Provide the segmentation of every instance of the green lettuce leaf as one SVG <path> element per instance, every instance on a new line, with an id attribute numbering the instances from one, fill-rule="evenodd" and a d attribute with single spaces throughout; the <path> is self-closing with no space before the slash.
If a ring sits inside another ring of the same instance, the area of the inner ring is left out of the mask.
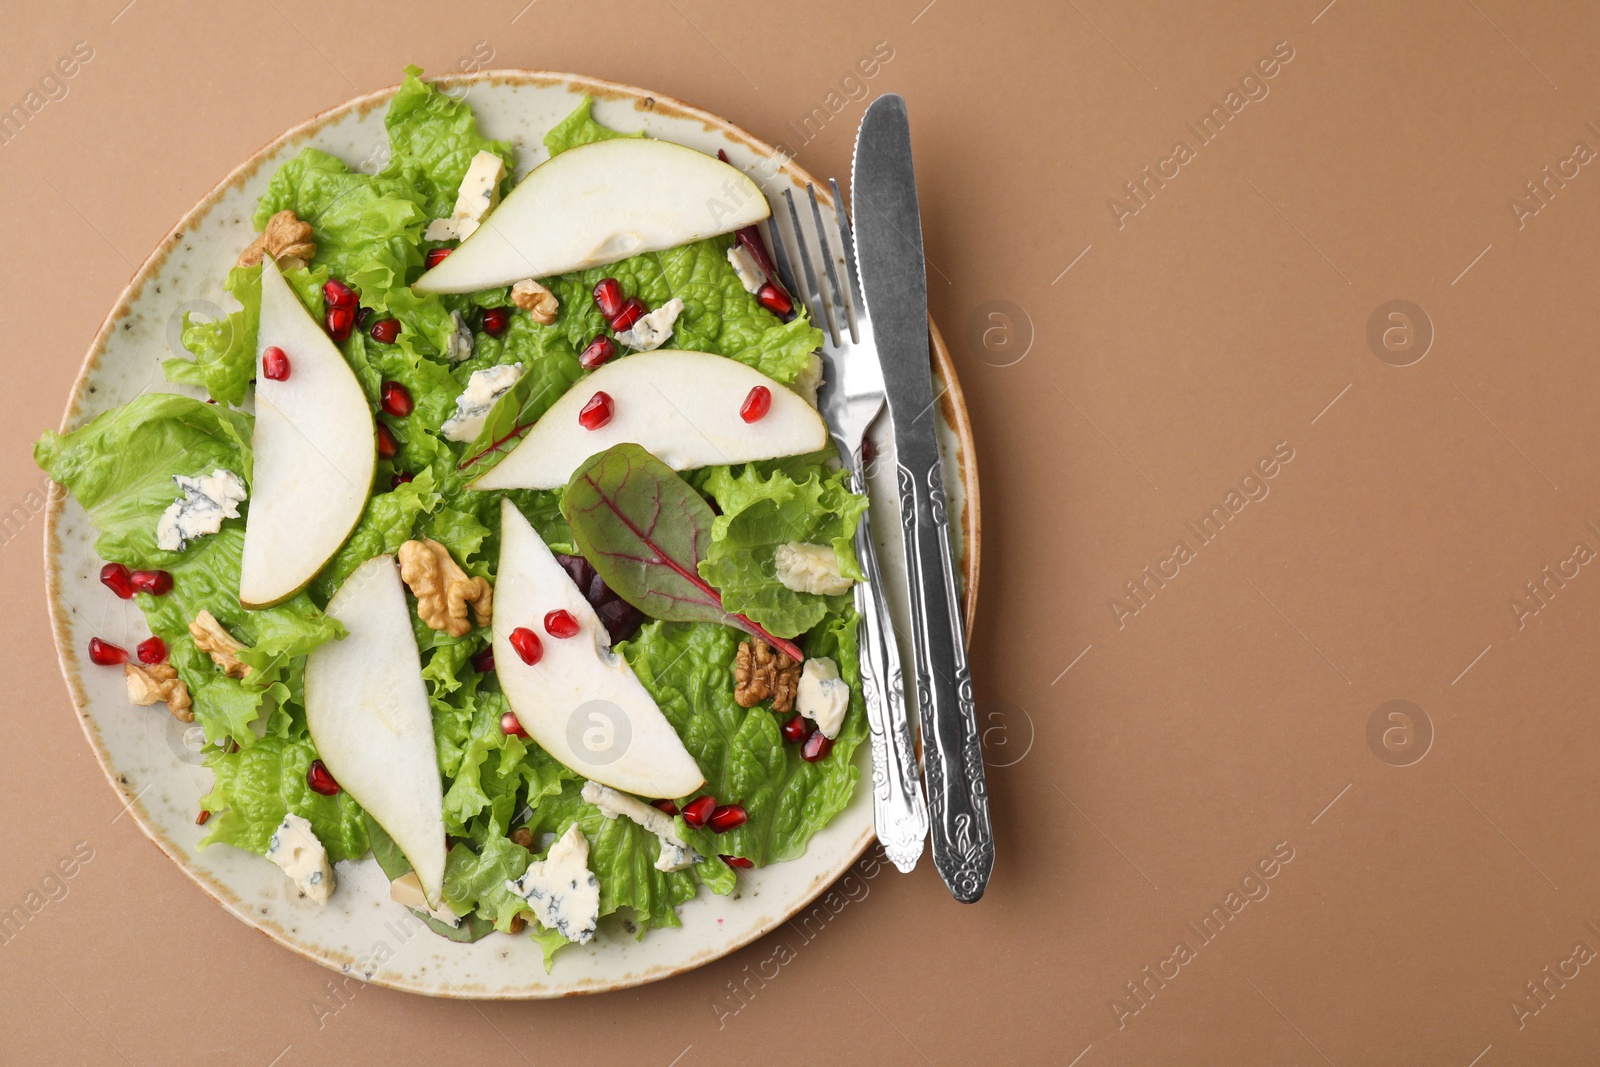
<path id="1" fill-rule="evenodd" d="M 867 499 L 846 489 L 844 471 L 825 474 L 815 471 L 799 483 L 782 470 L 765 475 L 755 465 L 747 465 L 737 475 L 728 467 L 714 468 L 700 486 L 715 499 L 721 512 L 713 524 L 711 546 L 698 568 L 701 576 L 719 589 L 727 610 L 742 613 L 781 637 L 792 637 L 815 627 L 825 616 L 845 610 L 852 601 L 849 593 L 827 596 L 790 590 L 776 578 L 774 556 L 778 546 L 794 541 L 832 546 L 844 576 L 864 581 L 854 550 L 854 535 L 867 506 Z"/>
<path id="2" fill-rule="evenodd" d="M 643 137 L 642 133 L 627 134 L 612 130 L 595 121 L 591 115 L 592 99 L 586 96 L 575 110 L 547 133 L 543 140 L 551 158 L 571 148 L 599 141 L 624 137 Z"/>
<path id="3" fill-rule="evenodd" d="M 250 416 L 175 394 L 147 393 L 65 435 L 46 432 L 35 446 L 35 462 L 72 493 L 100 532 L 95 549 L 103 558 L 140 569 L 165 569 L 173 575 L 173 590 L 162 598 L 139 593 L 135 598 L 153 632 L 167 642 L 171 661 L 189 688 L 197 721 L 212 741 L 229 736 L 245 747 L 256 742 L 249 725 L 265 709 L 286 698 L 298 666 L 292 663 L 322 643 L 343 635 L 343 629 L 303 593 L 271 608 L 247 611 L 239 605 L 238 592 L 244 532 L 244 518 L 226 520 L 218 533 L 197 539 L 181 552 L 157 548 L 154 533 L 158 516 L 180 495 L 172 476 L 206 474 L 219 467 L 240 475 L 248 484 L 252 471 Z M 229 678 L 195 646 L 186 626 L 202 610 L 208 610 L 251 650 L 240 657 L 255 670 L 244 680 Z"/>
<path id="4" fill-rule="evenodd" d="M 527 901 L 507 888 L 505 882 L 520 879 L 532 858 L 530 852 L 503 836 L 492 836 L 480 842 L 475 850 L 459 842 L 452 846 L 447 856 L 443 885 L 443 895 L 446 903 L 459 914 L 474 912 L 491 922 L 496 930 L 508 932 L 513 919 L 528 908 Z"/>
<path id="5" fill-rule="evenodd" d="M 310 741 L 268 736 L 237 752 L 209 749 L 206 764 L 217 776 L 213 790 L 201 800 L 201 809 L 213 813 L 201 848 L 219 842 L 264 855 L 272 834 L 289 811 L 306 818 L 334 861 L 361 858 L 370 847 L 363 812 L 346 791 L 330 797 L 315 793 L 307 782 L 307 770 L 317 755 Z"/>
<path id="6" fill-rule="evenodd" d="M 402 851 L 385 830 L 367 813 L 364 822 L 374 857 L 387 878 L 392 882 L 412 871 L 413 867 Z M 433 932 L 448 939 L 462 943 L 473 943 L 496 931 L 492 922 L 474 914 L 465 915 L 457 926 L 452 926 L 433 917 L 430 913 L 411 907 L 410 912 L 425 924 Z"/>
<path id="7" fill-rule="evenodd" d="M 860 683 L 856 614 L 848 611 L 832 617 L 806 637 L 806 655 L 833 657 L 852 692 L 849 708 L 831 752 L 817 764 L 803 761 L 797 746 L 784 744 L 779 729 L 780 717 L 763 706 L 744 709 L 735 700 L 730 666 L 742 635 L 721 625 L 654 622 L 646 625 L 635 639 L 618 646 L 696 760 L 708 780 L 702 791 L 745 807 L 749 817 L 745 825 L 722 834 L 692 829 L 679 817 L 679 836 L 703 855 L 729 854 L 744 857 L 759 865 L 795 858 L 804 852 L 810 839 L 848 804 L 858 776 L 852 756 L 867 733 Z"/>
<path id="8" fill-rule="evenodd" d="M 313 591 L 319 600 L 326 601 L 333 593 L 361 564 L 377 555 L 396 552 L 405 541 L 412 539 L 421 517 L 439 506 L 442 498 L 434 489 L 433 471 L 425 468 L 412 481 L 400 484 L 388 492 L 375 493 L 369 496 L 362 515 L 349 538 L 313 581 Z"/>
<path id="9" fill-rule="evenodd" d="M 406 67 L 405 77 L 386 114 L 385 124 L 390 140 L 390 157 L 381 174 L 387 178 L 405 178 L 423 197 L 429 218 L 446 217 L 452 213 L 461 181 L 477 152 L 492 151 L 506 162 L 508 177 L 502 182 L 502 192 L 510 188 L 509 172 L 515 167 L 515 153 L 509 142 L 492 141 L 479 134 L 471 107 L 421 80 L 421 68 Z"/>
<path id="10" fill-rule="evenodd" d="M 250 380 L 254 377 L 260 307 L 260 265 L 231 268 L 223 286 L 242 308 L 215 320 L 201 321 L 190 312 L 183 313 L 182 343 L 194 359 L 175 357 L 163 361 L 163 370 L 169 381 L 204 388 L 215 401 L 237 406 L 243 402 Z M 320 318 L 324 310 L 322 286 L 327 279 L 327 269 L 292 268 L 284 272 L 285 279 L 314 316 Z"/>
<path id="11" fill-rule="evenodd" d="M 594 286 L 603 278 L 616 278 L 628 296 L 637 296 L 654 309 L 675 297 L 685 302 L 666 347 L 707 352 L 736 359 L 783 383 L 790 384 L 808 368 L 811 354 L 821 346 L 822 334 L 802 313 L 786 324 L 761 305 L 754 295 L 747 292 L 725 256 L 736 238 L 724 234 L 671 249 L 632 257 L 618 263 L 555 277 L 544 282 L 559 298 L 562 313 L 549 329 L 561 331 L 578 352 L 597 334 L 610 330 L 591 297 Z"/>

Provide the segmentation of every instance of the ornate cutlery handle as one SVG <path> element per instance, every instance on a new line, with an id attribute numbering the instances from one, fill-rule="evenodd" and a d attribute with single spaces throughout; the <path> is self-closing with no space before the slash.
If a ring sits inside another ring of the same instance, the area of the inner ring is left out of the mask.
<path id="1" fill-rule="evenodd" d="M 854 595 L 861 628 L 860 666 L 872 749 L 875 820 L 877 835 L 891 861 L 902 873 L 911 871 L 922 853 L 929 829 L 928 812 L 921 793 L 904 692 L 899 649 L 882 589 L 882 579 L 868 517 L 864 516 L 856 532 L 855 547 L 866 580 L 855 585 Z M 862 492 L 861 458 L 858 451 L 852 472 L 852 491 Z"/>
<path id="2" fill-rule="evenodd" d="M 906 537 L 916 673 L 933 857 L 936 867 L 957 900 L 971 903 L 982 897 L 994 862 L 994 843 L 987 798 L 981 747 L 966 654 L 965 630 L 956 580 L 956 567 L 938 453 L 920 463 L 913 457 L 902 456 L 898 472 L 902 523 Z"/>

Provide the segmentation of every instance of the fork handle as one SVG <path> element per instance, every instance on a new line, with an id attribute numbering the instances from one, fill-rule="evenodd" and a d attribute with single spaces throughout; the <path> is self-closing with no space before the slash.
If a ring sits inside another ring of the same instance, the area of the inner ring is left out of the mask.
<path id="1" fill-rule="evenodd" d="M 853 596 L 860 621 L 861 648 L 860 669 L 872 750 L 875 828 L 887 856 L 901 872 L 911 872 L 922 854 L 929 829 L 928 812 L 920 788 L 904 690 L 900 654 L 886 600 L 881 594 L 882 578 L 868 516 L 863 516 L 855 534 L 855 549 L 866 581 L 856 583 Z M 864 493 L 861 475 L 862 457 L 857 451 L 851 473 L 851 491 Z"/>
<path id="2" fill-rule="evenodd" d="M 957 900 L 970 903 L 982 897 L 994 863 L 994 842 L 966 647 L 965 632 L 940 457 L 930 443 L 926 454 L 918 454 L 908 434 L 897 468 L 902 526 L 907 545 L 908 573 L 919 718 L 923 742 L 932 849 L 935 866 Z"/>

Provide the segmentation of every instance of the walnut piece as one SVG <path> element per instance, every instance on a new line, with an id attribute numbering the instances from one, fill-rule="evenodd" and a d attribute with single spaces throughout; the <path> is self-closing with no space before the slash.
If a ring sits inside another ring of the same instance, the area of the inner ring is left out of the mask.
<path id="1" fill-rule="evenodd" d="M 511 288 L 510 297 L 514 305 L 528 312 L 529 318 L 536 323 L 548 326 L 556 321 L 559 309 L 558 299 L 551 291 L 533 279 L 526 279 L 516 282 Z"/>
<path id="2" fill-rule="evenodd" d="M 197 648 L 209 654 L 216 665 L 230 677 L 242 679 L 252 673 L 252 668 L 238 660 L 237 653 L 249 647 L 234 639 L 209 611 L 203 610 L 189 624 L 189 630 Z"/>
<path id="3" fill-rule="evenodd" d="M 260 262 L 264 255 L 271 254 L 282 269 L 305 266 L 316 254 L 317 247 L 312 238 L 312 226 L 300 220 L 292 210 L 283 210 L 272 216 L 261 234 L 242 252 L 237 261 L 237 266 L 250 266 Z"/>
<path id="4" fill-rule="evenodd" d="M 532 851 L 534 846 L 534 840 L 532 832 L 526 827 L 522 827 L 511 831 L 509 837 L 512 842 L 519 845 L 527 850 Z"/>
<path id="5" fill-rule="evenodd" d="M 398 555 L 402 579 L 418 600 L 418 616 L 431 628 L 459 638 L 473 629 L 466 610 L 470 604 L 478 626 L 488 626 L 492 620 L 492 586 L 482 577 L 469 577 L 451 557 L 447 548 L 434 540 L 410 540 L 401 545 Z"/>
<path id="6" fill-rule="evenodd" d="M 176 669 L 169 663 L 142 665 L 130 662 L 123 665 L 130 700 L 136 705 L 147 706 L 163 701 L 174 717 L 183 722 L 193 722 L 192 701 L 185 682 L 178 677 Z"/>
<path id="7" fill-rule="evenodd" d="M 771 698 L 773 711 L 786 713 L 793 710 L 801 672 L 800 664 L 785 654 L 772 648 L 760 639 L 752 638 L 742 641 L 737 651 L 734 669 L 735 699 L 740 706 L 750 708 L 767 699 Z"/>

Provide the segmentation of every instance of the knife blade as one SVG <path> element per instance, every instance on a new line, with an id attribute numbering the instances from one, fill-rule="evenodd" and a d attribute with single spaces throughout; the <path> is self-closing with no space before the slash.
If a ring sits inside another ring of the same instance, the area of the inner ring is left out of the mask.
<path id="1" fill-rule="evenodd" d="M 934 865 L 956 899 L 969 903 L 981 898 L 993 866 L 994 846 L 956 576 L 956 567 L 937 436 L 937 417 L 929 351 L 926 268 L 905 101 L 899 95 L 885 93 L 867 108 L 858 135 L 851 174 L 857 258 L 866 312 L 876 337 L 897 453 L 897 474 L 912 618 L 914 670 L 922 735 Z"/>

